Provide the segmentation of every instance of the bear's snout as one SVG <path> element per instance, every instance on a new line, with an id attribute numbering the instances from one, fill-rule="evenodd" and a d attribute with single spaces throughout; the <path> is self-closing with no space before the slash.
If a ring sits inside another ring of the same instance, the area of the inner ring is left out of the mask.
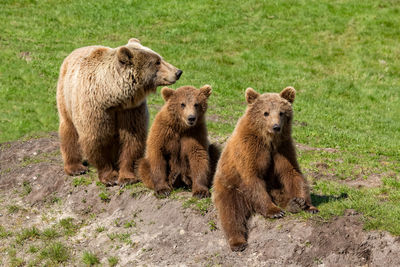
<path id="1" fill-rule="evenodd" d="M 278 124 L 274 124 L 273 126 L 273 130 L 276 132 L 280 132 L 281 128 L 282 127 Z"/>
<path id="2" fill-rule="evenodd" d="M 178 69 L 175 75 L 176 75 L 176 80 L 180 80 L 179 79 L 183 72 L 182 70 Z"/>
<path id="3" fill-rule="evenodd" d="M 196 116 L 194 115 L 189 115 L 187 119 L 188 119 L 188 124 L 191 126 L 195 124 L 196 120 Z"/>

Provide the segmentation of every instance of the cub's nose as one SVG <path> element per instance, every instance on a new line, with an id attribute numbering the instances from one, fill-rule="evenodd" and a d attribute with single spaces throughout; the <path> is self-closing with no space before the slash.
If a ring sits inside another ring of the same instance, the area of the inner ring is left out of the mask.
<path id="1" fill-rule="evenodd" d="M 179 79 L 183 72 L 182 70 L 178 70 L 176 73 L 176 75 L 177 81 Z"/>
<path id="2" fill-rule="evenodd" d="M 188 121 L 191 123 L 195 122 L 196 118 L 197 117 L 193 115 L 189 115 L 188 117 Z"/>
<path id="3" fill-rule="evenodd" d="M 280 125 L 276 124 L 273 125 L 273 130 L 277 132 L 279 132 L 281 129 Z"/>

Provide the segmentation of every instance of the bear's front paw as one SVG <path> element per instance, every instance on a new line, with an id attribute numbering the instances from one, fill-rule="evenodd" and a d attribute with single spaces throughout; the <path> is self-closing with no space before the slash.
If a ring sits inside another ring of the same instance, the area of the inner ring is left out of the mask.
<path id="1" fill-rule="evenodd" d="M 118 172 L 114 170 L 110 172 L 103 173 L 100 175 L 99 173 L 99 180 L 104 184 L 107 186 L 112 186 L 117 184 L 118 174 Z"/>
<path id="2" fill-rule="evenodd" d="M 210 193 L 208 189 L 201 189 L 199 190 L 193 191 L 193 197 L 196 197 L 200 199 L 203 198 L 210 197 Z"/>
<path id="3" fill-rule="evenodd" d="M 88 167 L 87 167 L 82 164 L 69 164 L 71 165 L 66 165 L 64 168 L 65 172 L 69 175 L 73 176 L 82 175 L 88 172 Z"/>
<path id="4" fill-rule="evenodd" d="M 156 195 L 160 196 L 161 197 L 165 197 L 169 196 L 172 190 L 169 186 L 161 186 L 163 187 L 159 187 L 155 188 Z"/>
<path id="5" fill-rule="evenodd" d="M 130 172 L 121 172 L 120 170 L 118 178 L 118 184 L 120 185 L 124 185 L 136 183 L 140 181 L 135 175 L 134 173 Z"/>
<path id="6" fill-rule="evenodd" d="M 284 217 L 285 213 L 285 212 L 278 207 L 276 206 L 271 206 L 273 207 L 269 207 L 266 213 L 266 216 L 264 215 L 266 217 L 274 219 L 279 218 L 280 218 Z"/>
<path id="7" fill-rule="evenodd" d="M 307 209 L 308 205 L 306 203 L 305 199 L 296 197 L 292 199 L 291 199 L 288 204 L 287 209 L 289 212 L 296 213 L 301 211 Z"/>
<path id="8" fill-rule="evenodd" d="M 315 214 L 319 212 L 319 211 L 316 207 L 312 206 L 309 206 L 305 211 L 309 212 L 310 213 Z"/>

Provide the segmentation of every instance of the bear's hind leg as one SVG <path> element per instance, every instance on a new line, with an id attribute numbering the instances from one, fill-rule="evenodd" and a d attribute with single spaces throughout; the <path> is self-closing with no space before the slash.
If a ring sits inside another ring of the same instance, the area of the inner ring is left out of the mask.
<path id="1" fill-rule="evenodd" d="M 59 131 L 60 143 L 60 147 L 64 163 L 64 168 L 65 172 L 69 175 L 78 175 L 85 174 L 88 170 L 88 168 L 82 164 L 82 160 L 81 149 L 78 140 L 78 134 L 72 122 L 66 119 L 60 119 Z"/>

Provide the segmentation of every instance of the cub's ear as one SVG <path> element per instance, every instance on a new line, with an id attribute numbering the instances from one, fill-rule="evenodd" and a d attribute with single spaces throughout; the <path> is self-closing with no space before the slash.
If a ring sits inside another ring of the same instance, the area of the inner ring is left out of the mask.
<path id="1" fill-rule="evenodd" d="M 167 102 L 170 97 L 175 93 L 175 90 L 172 89 L 167 87 L 163 87 L 161 90 L 161 92 L 163 99 Z"/>
<path id="2" fill-rule="evenodd" d="M 130 40 L 129 38 L 128 45 L 130 43 L 134 43 L 135 42 L 140 44 L 140 40 L 136 38 L 131 38 Z"/>
<path id="3" fill-rule="evenodd" d="M 122 46 L 117 51 L 117 55 L 119 62 L 121 62 L 123 64 L 130 64 L 133 57 L 133 55 L 131 51 L 126 47 Z"/>
<path id="4" fill-rule="evenodd" d="M 296 91 L 294 88 L 289 86 L 290 87 L 287 87 L 281 91 L 280 96 L 285 99 L 289 101 L 291 103 L 293 103 L 295 99 Z"/>
<path id="5" fill-rule="evenodd" d="M 250 104 L 254 103 L 256 99 L 261 95 L 258 93 L 253 89 L 249 87 L 250 88 L 247 88 L 245 92 L 246 100 L 247 103 Z"/>
<path id="6" fill-rule="evenodd" d="M 212 89 L 210 85 L 204 85 L 204 86 L 200 88 L 200 93 L 204 95 L 207 98 L 211 95 L 212 91 Z"/>

